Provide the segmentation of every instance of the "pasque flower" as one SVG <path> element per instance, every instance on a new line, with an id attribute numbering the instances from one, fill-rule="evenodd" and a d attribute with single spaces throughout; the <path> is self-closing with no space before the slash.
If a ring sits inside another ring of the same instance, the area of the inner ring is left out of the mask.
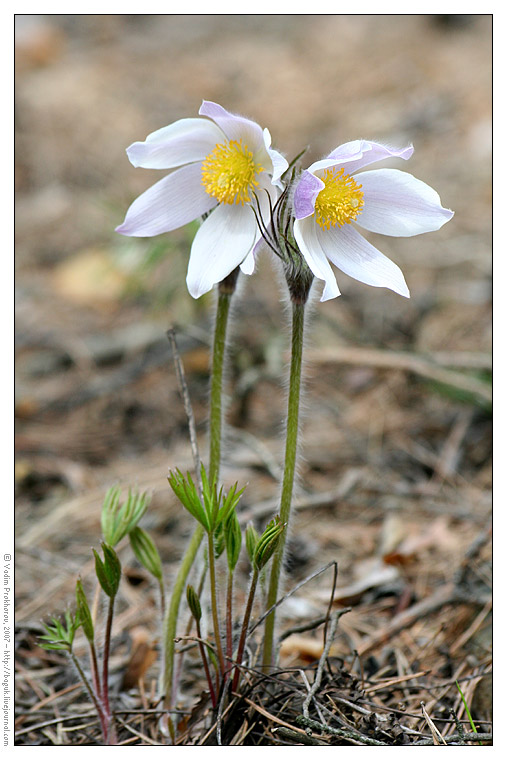
<path id="1" fill-rule="evenodd" d="M 364 140 L 356 140 L 339 146 L 325 158 L 314 163 L 302 174 L 294 193 L 294 237 L 313 274 L 325 282 L 321 301 L 339 296 L 340 292 L 330 262 L 348 275 L 368 285 L 386 287 L 408 298 L 409 292 L 403 275 L 399 267 L 368 242 L 350 222 L 354 222 L 365 230 L 397 237 L 407 237 L 438 229 L 453 217 L 453 212 L 442 207 L 437 193 L 428 185 L 405 172 L 389 168 L 360 172 L 367 165 L 389 158 L 409 159 L 413 152 L 413 146 L 398 150 L 379 143 Z"/>
<path id="2" fill-rule="evenodd" d="M 196 299 L 222 280 L 238 266 L 249 275 L 254 269 L 253 247 L 261 235 L 250 205 L 257 194 L 263 214 L 268 212 L 269 206 L 266 191 L 274 201 L 282 186 L 280 178 L 289 165 L 284 157 L 271 147 L 270 133 L 251 120 L 230 113 L 216 103 L 204 100 L 198 114 L 203 118 L 188 118 L 177 121 L 150 134 L 144 142 L 135 142 L 126 151 L 133 166 L 151 169 L 175 169 L 135 200 L 128 210 L 124 222 L 115 231 L 127 236 L 148 237 L 176 229 L 210 212 L 196 234 L 191 249 L 187 278 L 187 285 L 191 295 Z"/>

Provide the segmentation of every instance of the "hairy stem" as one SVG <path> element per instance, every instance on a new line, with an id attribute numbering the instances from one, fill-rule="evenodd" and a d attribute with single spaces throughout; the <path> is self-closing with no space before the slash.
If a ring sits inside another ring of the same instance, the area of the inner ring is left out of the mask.
<path id="1" fill-rule="evenodd" d="M 100 695 L 96 695 L 93 690 L 80 665 L 78 660 L 72 651 L 69 651 L 69 656 L 73 663 L 84 685 L 87 692 L 91 699 L 98 714 L 104 734 L 104 739 L 106 739 L 106 729 L 104 712 L 102 707 Z"/>
<path id="2" fill-rule="evenodd" d="M 99 672 L 97 656 L 95 645 L 93 641 L 90 641 L 89 644 L 93 687 L 98 698 L 102 699 L 102 688 L 101 688 Z"/>
<path id="3" fill-rule="evenodd" d="M 283 476 L 279 515 L 282 523 L 287 525 L 281 536 L 272 561 L 269 587 L 266 603 L 267 610 L 277 602 L 279 584 L 283 562 L 283 558 L 289 521 L 295 476 L 299 419 L 299 406 L 300 400 L 305 304 L 298 300 L 292 300 L 292 334 L 289 391 L 286 433 L 285 463 Z M 274 653 L 275 609 L 266 617 L 263 656 L 263 666 L 270 667 L 274 662 Z"/>
<path id="4" fill-rule="evenodd" d="M 110 707 L 109 700 L 109 685 L 108 681 L 109 675 L 109 661 L 111 634 L 114 611 L 114 603 L 115 599 L 114 596 L 109 598 L 108 610 L 107 617 L 104 640 L 103 661 L 102 690 L 102 699 L 107 726 L 107 731 L 106 744 L 116 744 L 116 738 L 113 718 Z"/>
<path id="5" fill-rule="evenodd" d="M 175 640 L 179 608 L 182 595 L 186 585 L 186 581 L 193 564 L 204 534 L 204 528 L 199 524 L 195 530 L 179 568 L 173 587 L 170 602 L 165 615 L 163 631 L 163 638 L 165 650 L 164 655 L 164 673 L 163 686 L 165 697 L 164 706 L 170 709 L 172 706 L 174 691 L 173 676 L 174 668 Z"/>
<path id="6" fill-rule="evenodd" d="M 209 568 L 211 603 L 215 645 L 217 652 L 221 677 L 223 678 L 225 670 L 225 664 L 222 646 L 219 620 L 218 615 L 218 605 L 216 585 L 215 562 L 213 540 L 213 534 L 211 531 L 208 536 L 208 546 Z"/>
<path id="7" fill-rule="evenodd" d="M 240 676 L 240 670 L 239 666 L 241 665 L 247 633 L 253 605 L 259 574 L 258 570 L 254 568 L 248 597 L 239 641 L 236 659 L 237 666 L 235 672 L 232 684 L 232 691 L 234 692 L 237 688 Z"/>
<path id="8" fill-rule="evenodd" d="M 196 620 L 196 631 L 198 639 L 198 644 L 208 685 L 209 690 L 213 708 L 216 709 L 217 705 L 217 699 L 210 672 L 206 653 L 202 638 L 199 620 Z"/>
<path id="9" fill-rule="evenodd" d="M 218 481 L 221 455 L 222 420 L 222 396 L 223 374 L 228 318 L 231 299 L 233 295 L 239 271 L 238 268 L 219 284 L 212 361 L 210 399 L 210 429 L 209 482 Z M 164 662 L 163 682 L 164 706 L 169 709 L 173 706 L 175 696 L 174 671 L 175 640 L 181 598 L 185 588 L 187 579 L 204 536 L 204 528 L 199 524 L 195 530 L 179 568 L 165 616 L 163 630 Z"/>
<path id="10" fill-rule="evenodd" d="M 233 580 L 234 582 L 233 572 L 229 571 L 228 575 L 226 609 L 226 652 L 229 662 L 232 657 L 232 613 L 233 591 Z"/>
<path id="11" fill-rule="evenodd" d="M 220 467 L 222 432 L 222 397 L 223 375 L 228 317 L 232 292 L 224 292 L 219 288 L 214 338 L 210 395 L 209 446 L 209 470 L 208 474 L 209 482 L 218 481 Z"/>

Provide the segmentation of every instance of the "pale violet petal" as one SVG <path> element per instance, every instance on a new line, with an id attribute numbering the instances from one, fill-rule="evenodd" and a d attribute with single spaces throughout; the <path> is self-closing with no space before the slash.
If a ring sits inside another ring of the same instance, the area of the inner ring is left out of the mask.
<path id="1" fill-rule="evenodd" d="M 365 150 L 369 150 L 368 146 L 362 144 L 365 142 L 361 140 L 356 140 L 341 145 L 324 158 L 313 163 L 308 169 L 312 173 L 334 166 L 338 165 L 361 158 Z"/>
<path id="2" fill-rule="evenodd" d="M 295 220 L 293 229 L 296 242 L 310 269 L 315 276 L 325 282 L 325 286 L 320 300 L 325 301 L 340 296 L 340 292 L 336 280 L 335 276 L 329 264 L 325 254 L 319 242 L 316 229 L 317 225 L 313 218 L 307 218 L 299 220 Z"/>
<path id="3" fill-rule="evenodd" d="M 150 134 L 144 142 L 134 142 L 127 150 L 128 158 L 134 166 L 151 169 L 167 169 L 202 160 L 220 143 L 224 142 L 225 136 L 218 126 L 209 120 L 201 118 L 190 118 L 177 121 Z"/>
<path id="4" fill-rule="evenodd" d="M 198 113 L 203 116 L 206 116 L 214 121 L 223 131 L 229 140 L 241 141 L 251 151 L 255 154 L 264 144 L 262 129 L 257 123 L 243 117 L 232 114 L 218 104 L 208 101 L 203 101 Z"/>
<path id="5" fill-rule="evenodd" d="M 210 290 L 214 284 L 221 281 L 246 259 L 253 247 L 257 229 L 254 216 L 249 206 L 221 204 L 203 223 L 193 241 L 187 275 L 187 286 L 192 297 L 197 298 Z"/>
<path id="6" fill-rule="evenodd" d="M 349 276 L 368 285 L 388 288 L 405 297 L 410 296 L 403 274 L 398 266 L 362 237 L 360 233 L 350 225 L 345 224 L 341 227 L 331 227 L 326 230 L 315 224 L 318 239 L 323 250 L 332 263 Z"/>
<path id="7" fill-rule="evenodd" d="M 127 236 L 140 237 L 150 237 L 176 229 L 196 219 L 212 209 L 217 204 L 216 200 L 207 194 L 201 183 L 201 177 L 202 171 L 201 164 L 193 164 L 178 169 L 165 177 L 147 190 L 134 201 L 128 210 L 123 224 L 116 228 L 117 232 Z"/>
<path id="8" fill-rule="evenodd" d="M 295 219 L 302 219 L 314 214 L 315 210 L 315 204 L 317 196 L 325 186 L 324 182 L 308 170 L 302 173 L 295 190 L 293 204 Z"/>
<path id="9" fill-rule="evenodd" d="M 339 160 L 339 165 L 344 167 L 345 171 L 349 175 L 372 163 L 391 158 L 400 158 L 407 161 L 412 155 L 414 151 L 412 144 L 403 148 L 396 148 L 389 145 L 367 140 L 360 140 L 360 151 L 361 155 L 357 156 L 352 153 L 355 148 L 358 141 L 354 141 L 341 146 L 333 151 L 328 157 Z"/>
<path id="10" fill-rule="evenodd" d="M 442 207 L 439 196 L 435 190 L 425 183 L 408 173 L 393 169 L 378 169 L 357 174 L 354 179 L 363 186 L 364 198 L 364 206 L 356 221 L 360 226 L 370 231 L 392 236 L 407 237 L 439 229 L 452 218 L 453 212 Z"/>
<path id="11" fill-rule="evenodd" d="M 357 140 L 343 144 L 330 153 L 327 157 L 311 165 L 308 170 L 313 173 L 317 173 L 331 167 L 344 168 L 345 173 L 350 175 L 369 164 L 390 158 L 399 158 L 407 160 L 412 156 L 414 150 L 412 145 L 400 149 L 376 142 L 364 140 Z"/>

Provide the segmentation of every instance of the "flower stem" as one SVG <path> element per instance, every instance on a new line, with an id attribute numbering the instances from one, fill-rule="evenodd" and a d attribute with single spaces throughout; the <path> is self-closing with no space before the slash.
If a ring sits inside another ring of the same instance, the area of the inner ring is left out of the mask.
<path id="1" fill-rule="evenodd" d="M 107 745 L 108 733 L 108 726 L 106 717 L 102 705 L 102 700 L 100 694 L 95 694 L 78 660 L 72 651 L 69 651 L 69 656 L 73 663 L 94 705 L 98 715 L 100 722 L 104 740 Z"/>
<path id="2" fill-rule="evenodd" d="M 198 640 L 198 644 L 208 685 L 209 690 L 213 708 L 216 709 L 217 705 L 217 700 L 215 691 L 211 677 L 210 671 L 209 669 L 208 660 L 203 642 L 201 630 L 199 620 L 196 620 L 196 631 Z"/>
<path id="3" fill-rule="evenodd" d="M 102 699 L 102 690 L 101 688 L 99 672 L 97 656 L 95 645 L 93 641 L 89 642 L 92 677 L 93 687 L 96 694 L 99 699 Z"/>
<path id="4" fill-rule="evenodd" d="M 297 449 L 303 346 L 305 303 L 298 299 L 292 299 L 292 334 L 290 374 L 286 438 L 285 461 L 279 514 L 281 522 L 288 526 L 289 521 L 295 476 Z M 269 587 L 266 603 L 266 609 L 272 607 L 277 601 L 285 545 L 288 528 L 282 534 L 272 561 Z M 266 617 L 263 656 L 263 666 L 268 667 L 272 666 L 274 658 L 274 644 L 275 610 Z"/>
<path id="5" fill-rule="evenodd" d="M 218 615 L 218 605 L 216 585 L 215 562 L 213 540 L 213 532 L 208 533 L 208 546 L 209 568 L 211 602 L 211 606 L 213 623 L 215 642 L 218 658 L 221 678 L 223 678 L 225 670 L 225 664 L 221 640 L 220 627 Z"/>
<path id="6" fill-rule="evenodd" d="M 164 704 L 166 708 L 171 709 L 174 695 L 173 673 L 174 669 L 175 641 L 177 622 L 180 603 L 183 591 L 186 585 L 186 581 L 191 569 L 204 534 L 202 526 L 198 525 L 195 530 L 179 568 L 178 574 L 175 580 L 169 605 L 166 611 L 163 630 L 163 638 L 165 650 L 164 655 L 164 667 L 163 686 L 165 697 Z"/>
<path id="7" fill-rule="evenodd" d="M 255 595 L 259 574 L 258 570 L 254 568 L 248 597 L 240 637 L 236 659 L 237 666 L 234 675 L 232 686 L 233 693 L 237 688 L 240 676 L 240 667 L 242 660 L 245 643 Z"/>
<path id="8" fill-rule="evenodd" d="M 115 599 L 114 596 L 109 598 L 108 610 L 104 640 L 103 663 L 102 690 L 102 699 L 107 726 L 106 744 L 116 744 L 116 733 L 114 727 L 114 722 L 109 703 L 109 685 L 108 681 L 109 675 L 109 659 L 111 635 L 112 626 L 114 611 L 114 603 Z"/>
<path id="9" fill-rule="evenodd" d="M 222 416 L 222 392 L 224 360 L 229 309 L 239 272 L 239 267 L 224 279 L 219 285 L 212 360 L 210 400 L 210 429 L 209 480 L 212 484 L 215 478 L 218 482 L 221 454 Z M 175 639 L 180 603 L 187 579 L 204 536 L 203 526 L 197 525 L 181 563 L 173 588 L 169 604 L 166 609 L 163 630 L 164 662 L 163 682 L 164 706 L 169 709 L 173 706 L 176 690 L 173 682 L 174 672 Z"/>
<path id="10" fill-rule="evenodd" d="M 209 445 L 209 469 L 208 476 L 211 485 L 216 477 L 217 483 L 220 468 L 222 431 L 222 396 L 223 374 L 227 328 L 231 298 L 234 291 L 229 285 L 224 285 L 225 281 L 219 285 L 219 289 L 214 338 L 210 396 Z"/>
<path id="11" fill-rule="evenodd" d="M 228 575 L 227 588 L 226 613 L 226 655 L 230 663 L 232 656 L 232 614 L 233 592 L 233 585 L 234 579 L 233 572 L 229 571 Z"/>

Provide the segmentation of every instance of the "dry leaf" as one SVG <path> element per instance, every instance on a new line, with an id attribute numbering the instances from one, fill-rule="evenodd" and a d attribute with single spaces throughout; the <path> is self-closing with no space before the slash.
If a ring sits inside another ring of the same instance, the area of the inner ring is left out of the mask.
<path id="1" fill-rule="evenodd" d="M 147 670 L 155 661 L 157 657 L 157 653 L 154 644 L 150 639 L 148 633 L 142 628 L 136 628 L 131 630 L 130 634 L 132 639 L 131 655 L 125 672 L 122 681 L 122 690 L 128 690 L 136 686 Z"/>

